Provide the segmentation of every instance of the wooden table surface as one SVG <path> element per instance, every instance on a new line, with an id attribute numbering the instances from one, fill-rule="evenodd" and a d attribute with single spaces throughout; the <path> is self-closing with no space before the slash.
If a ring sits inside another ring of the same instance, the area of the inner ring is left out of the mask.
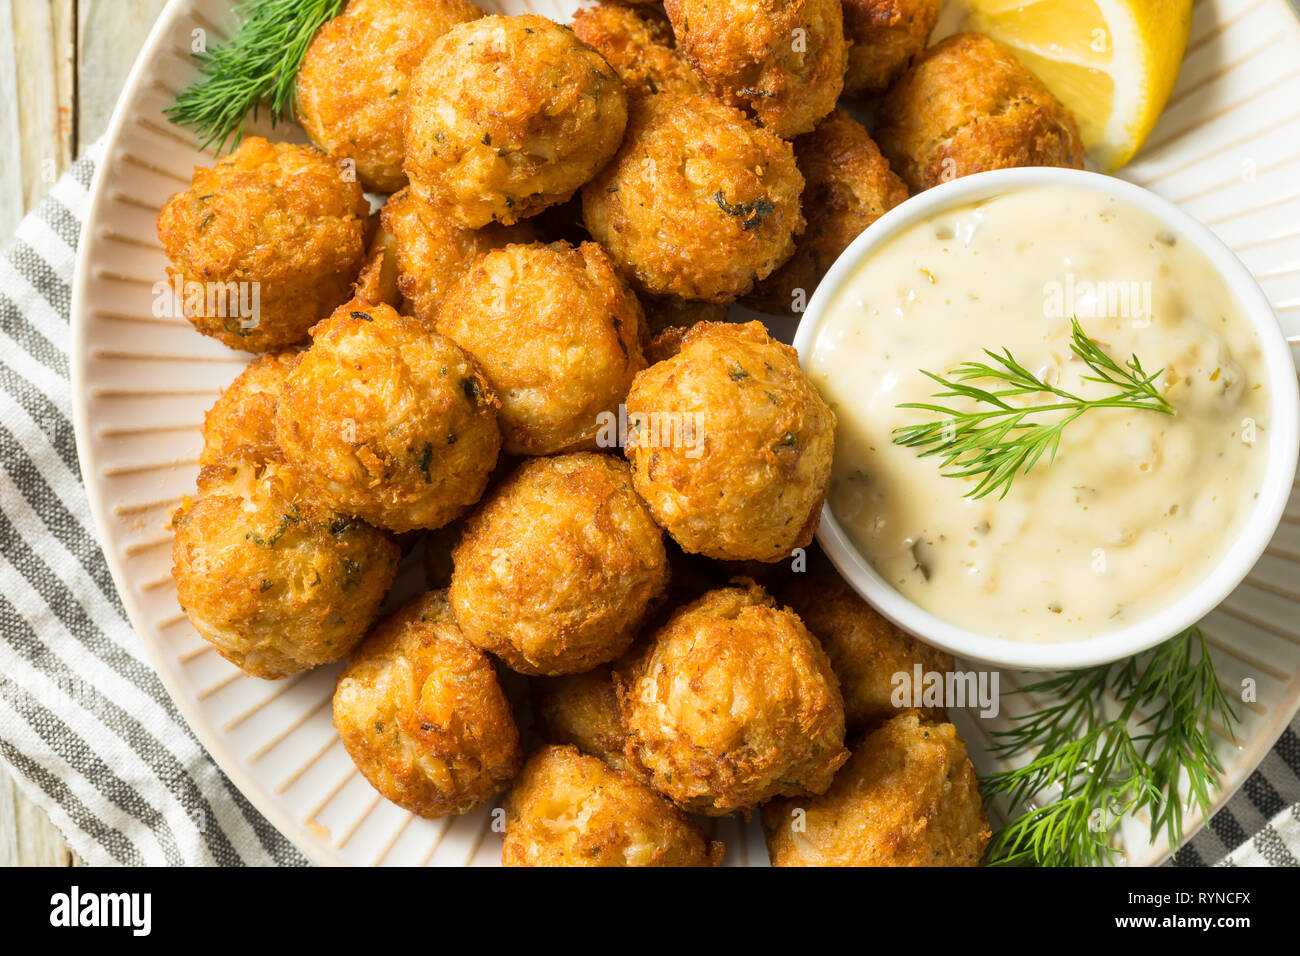
<path id="1" fill-rule="evenodd" d="M 103 133 L 130 68 L 166 0 L 0 0 L 0 112 L 0 245 L 4 245 L 25 212 L 34 206 L 72 160 Z M 0 768 L 0 865 L 71 865 L 76 862 L 59 833 L 42 811 L 25 799 L 6 772 Z"/>

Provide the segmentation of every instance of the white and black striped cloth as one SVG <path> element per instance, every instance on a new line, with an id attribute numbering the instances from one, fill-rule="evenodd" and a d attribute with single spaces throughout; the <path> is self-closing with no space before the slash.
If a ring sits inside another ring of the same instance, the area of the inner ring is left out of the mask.
<path id="1" fill-rule="evenodd" d="M 90 864 L 302 864 L 304 856 L 256 811 L 202 749 L 150 666 L 120 603 L 97 542 L 81 480 L 70 415 L 69 350 L 70 281 L 98 148 L 91 148 L 21 225 L 0 266 L 0 737 L 0 758 L 31 799 L 46 810 L 76 853 Z M 1176 864 L 1295 865 L 1300 851 L 1300 740 L 1295 723 L 1236 797 L 1178 857 Z"/>

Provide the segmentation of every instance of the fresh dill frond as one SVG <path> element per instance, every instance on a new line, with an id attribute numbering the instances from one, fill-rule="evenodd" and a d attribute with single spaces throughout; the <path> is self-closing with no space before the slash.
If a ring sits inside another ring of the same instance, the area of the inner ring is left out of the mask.
<path id="1" fill-rule="evenodd" d="M 941 417 L 934 421 L 894 428 L 893 443 L 922 450 L 919 457 L 939 456 L 945 477 L 979 479 L 966 496 L 977 499 L 996 492 L 1004 498 L 1017 475 L 1027 473 L 1046 453 L 1049 463 L 1056 456 L 1064 429 L 1082 415 L 1096 408 L 1144 409 L 1171 415 L 1176 411 L 1154 385 L 1164 369 L 1148 374 L 1135 354 L 1122 367 L 1085 334 L 1077 319 L 1072 319 L 1071 352 L 1092 370 L 1083 380 L 1113 386 L 1114 394 L 1088 400 L 1052 384 L 1026 369 L 1006 348 L 1000 353 L 984 350 L 991 362 L 964 362 L 946 376 L 920 371 L 943 388 L 932 396 L 937 399 L 963 399 L 975 402 L 975 411 L 937 403 L 902 403 L 896 407 L 934 412 Z M 1049 401 L 1026 405 L 1010 401 L 1028 396 L 1046 396 Z M 972 383 L 979 381 L 1001 382 L 1003 387 L 985 388 Z M 1059 413 L 1045 422 L 1041 415 Z"/>
<path id="2" fill-rule="evenodd" d="M 199 135 L 202 150 L 215 143 L 217 153 L 225 149 L 227 143 L 238 144 L 250 111 L 255 120 L 264 104 L 269 110 L 272 122 L 291 116 L 296 101 L 296 73 L 318 27 L 337 14 L 344 0 L 242 0 L 234 10 L 239 26 L 230 42 L 213 46 L 206 52 L 194 54 L 203 78 L 187 87 L 164 113 L 175 124 L 193 129 Z"/>
<path id="3" fill-rule="evenodd" d="M 1059 674 L 1018 689 L 1017 694 L 1050 698 L 1052 703 L 1012 720 L 1012 728 L 994 733 L 994 754 L 1007 761 L 1032 753 L 1026 763 L 981 779 L 984 798 L 1004 797 L 1011 819 L 992 837 L 984 858 L 989 865 L 1081 866 L 1108 863 L 1116 854 L 1109 837 L 1123 815 L 1141 810 L 1150 817 L 1152 840 L 1163 830 L 1173 851 L 1183 843 L 1183 803 L 1178 787 L 1185 772 L 1188 804 L 1208 815 L 1222 765 L 1213 747 L 1210 725 L 1216 718 L 1231 735 L 1237 718 L 1217 679 L 1206 640 L 1198 627 L 1191 627 L 1148 653 L 1120 662 Z M 1107 714 L 1107 699 L 1119 703 L 1111 716 Z"/>

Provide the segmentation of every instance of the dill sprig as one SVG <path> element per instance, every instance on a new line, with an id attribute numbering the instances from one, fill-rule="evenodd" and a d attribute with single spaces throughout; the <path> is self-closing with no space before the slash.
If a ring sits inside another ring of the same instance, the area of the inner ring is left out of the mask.
<path id="1" fill-rule="evenodd" d="M 1084 333 L 1076 318 L 1072 320 L 1071 352 L 1093 371 L 1082 379 L 1114 387 L 1116 393 L 1099 398 L 1084 398 L 1063 389 L 1028 371 L 1006 348 L 1000 353 L 984 350 L 992 362 L 965 362 L 944 377 L 921 369 L 922 373 L 943 387 L 935 399 L 965 399 L 975 402 L 978 410 L 970 411 L 939 403 L 902 403 L 897 407 L 930 411 L 943 416 L 940 420 L 894 428 L 894 444 L 924 449 L 919 457 L 939 456 L 945 477 L 979 478 L 966 497 L 980 498 L 995 492 L 1005 498 L 1017 474 L 1025 474 L 1045 455 L 1054 461 L 1064 429 L 1082 414 L 1097 408 L 1145 409 L 1171 415 L 1176 411 L 1154 385 L 1164 369 L 1148 374 L 1135 354 L 1122 367 Z M 1049 399 L 1041 404 L 1022 404 L 1009 401 L 1031 395 L 1045 396 Z M 985 388 L 971 383 L 982 380 L 1001 382 L 1005 387 Z M 1040 420 L 1046 413 L 1060 413 L 1054 419 Z"/>
<path id="2" fill-rule="evenodd" d="M 1208 814 L 1222 764 L 1214 750 L 1209 723 L 1216 717 L 1231 734 L 1237 718 L 1217 679 L 1206 640 L 1198 627 L 1192 627 L 1147 653 L 1124 661 L 1063 673 L 1018 689 L 1017 694 L 1049 696 L 1053 703 L 1013 720 L 1013 728 L 994 733 L 994 754 L 1008 760 L 1033 752 L 1029 762 L 980 780 L 985 798 L 1005 797 L 1011 818 L 992 838 L 984 859 L 991 865 L 1083 866 L 1110 862 L 1115 852 L 1109 837 L 1123 815 L 1142 810 L 1149 816 L 1152 840 L 1163 829 L 1173 851 L 1182 844 L 1184 805 L 1178 789 L 1185 771 L 1189 804 Z M 1108 717 L 1106 699 L 1118 702 L 1118 710 Z"/>
<path id="3" fill-rule="evenodd" d="M 188 86 L 164 112 L 173 123 L 193 129 L 200 137 L 202 150 L 215 143 L 218 153 L 231 141 L 239 143 L 250 110 L 255 120 L 263 104 L 267 106 L 273 123 L 290 115 L 296 103 L 296 73 L 318 27 L 336 15 L 344 0 L 242 0 L 235 9 L 239 25 L 231 42 L 216 45 L 204 53 L 195 53 L 202 79 Z"/>

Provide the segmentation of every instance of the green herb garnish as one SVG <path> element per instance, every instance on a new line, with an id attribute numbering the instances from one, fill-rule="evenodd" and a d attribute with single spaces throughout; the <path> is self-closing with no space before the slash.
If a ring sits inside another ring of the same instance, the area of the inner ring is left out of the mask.
<path id="1" fill-rule="evenodd" d="M 750 231 L 759 227 L 765 219 L 775 211 L 775 206 L 765 195 L 749 202 L 734 204 L 728 202 L 720 189 L 714 196 L 715 203 L 728 215 L 742 219 L 742 229 Z"/>

